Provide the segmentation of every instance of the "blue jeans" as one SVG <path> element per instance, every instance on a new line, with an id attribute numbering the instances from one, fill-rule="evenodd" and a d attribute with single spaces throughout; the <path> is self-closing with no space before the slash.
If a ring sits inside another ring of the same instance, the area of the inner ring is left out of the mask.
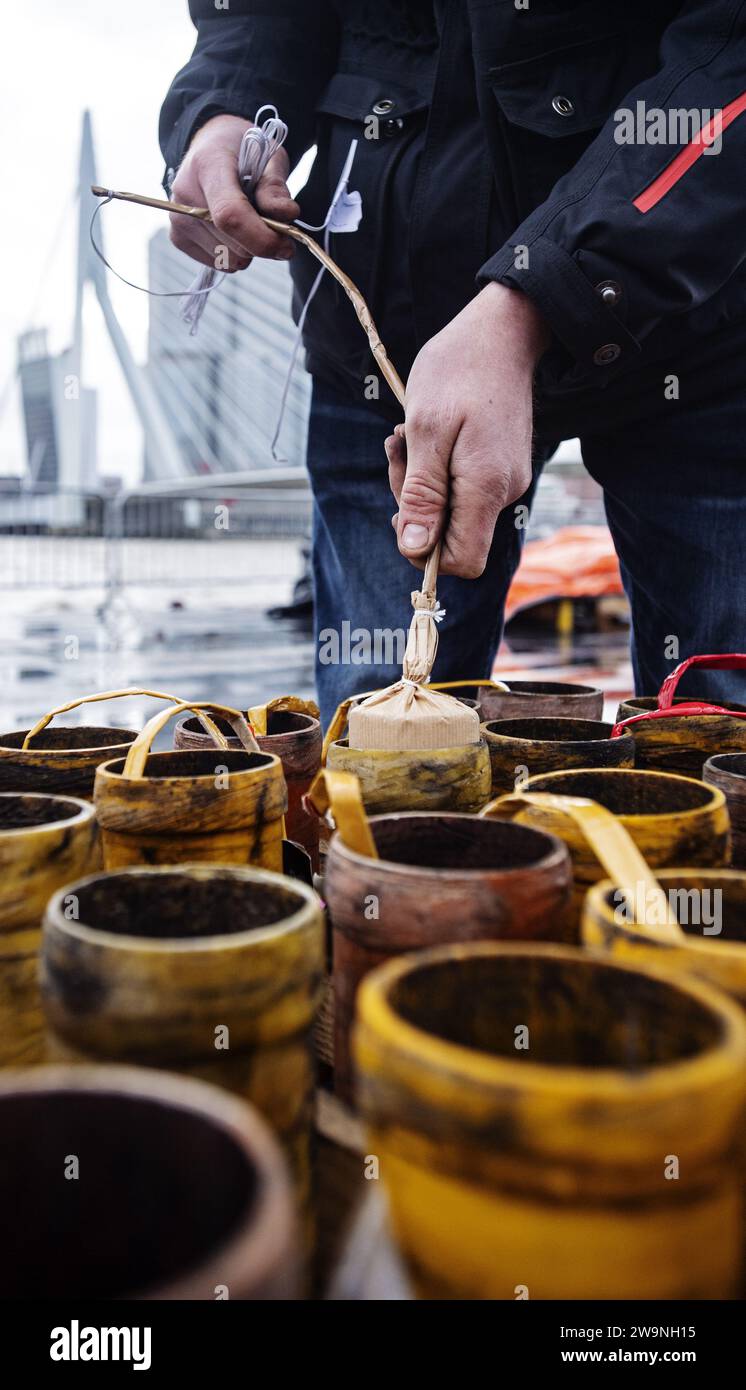
<path id="1" fill-rule="evenodd" d="M 685 401 L 662 401 L 660 412 L 645 425 L 582 439 L 583 463 L 603 488 L 608 519 L 632 612 L 632 659 L 637 693 L 654 695 L 676 662 L 698 652 L 746 651 L 746 577 L 741 548 L 746 542 L 746 393 L 688 410 Z M 399 554 L 390 520 L 396 508 L 390 492 L 383 442 L 392 426 L 367 408 L 357 407 L 317 380 L 313 391 L 307 458 L 314 498 L 313 566 L 316 604 L 316 677 L 323 724 L 327 725 L 340 701 L 353 693 L 383 686 L 398 678 L 403 641 L 411 615 L 411 591 L 419 586 L 420 574 Z M 504 601 L 519 559 L 525 530 L 516 528 L 512 506 L 500 516 L 485 571 L 477 581 L 443 577 L 438 584 L 439 603 L 445 610 L 433 680 L 466 679 L 489 675 L 502 630 Z M 746 680 L 737 671 L 688 673 L 683 694 L 746 703 Z M 537 445 L 532 486 L 522 501 L 529 505 L 542 468 L 556 445 Z M 678 656 L 671 658 L 672 638 L 678 639 Z"/>

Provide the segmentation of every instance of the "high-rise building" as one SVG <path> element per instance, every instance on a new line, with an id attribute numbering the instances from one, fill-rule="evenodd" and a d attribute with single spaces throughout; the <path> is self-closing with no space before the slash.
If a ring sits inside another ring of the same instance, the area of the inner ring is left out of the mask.
<path id="1" fill-rule="evenodd" d="M 40 524 L 53 523 L 68 527 L 81 524 L 85 514 L 85 494 L 96 487 L 96 392 L 82 386 L 76 368 L 77 357 L 73 348 L 54 355 L 49 353 L 45 329 L 32 329 L 21 334 L 18 340 L 18 366 L 26 441 L 27 465 L 20 487 L 25 499 L 16 507 L 19 517 L 28 510 L 30 493 L 37 497 L 32 519 Z M 43 497 L 56 499 L 50 505 Z"/>
<path id="2" fill-rule="evenodd" d="M 285 263 L 255 259 L 247 271 L 224 277 L 210 295 L 195 336 L 180 317 L 183 298 L 150 298 L 147 373 L 188 468 L 197 473 L 270 469 L 280 459 L 299 466 L 304 461 L 311 380 L 302 368 L 302 356 L 292 372 L 287 392 L 281 432 L 273 455 L 272 446 L 297 333 L 291 315 L 291 280 Z M 152 290 L 171 293 L 187 287 L 194 278 L 197 264 L 173 247 L 164 228 L 152 237 L 149 246 L 149 285 Z M 145 476 L 153 476 L 157 471 L 146 450 Z"/>
<path id="3" fill-rule="evenodd" d="M 59 464 L 52 381 L 52 363 L 48 352 L 46 329 L 38 329 L 24 332 L 18 339 L 18 363 L 27 451 L 27 466 L 29 481 L 55 490 L 58 484 Z"/>

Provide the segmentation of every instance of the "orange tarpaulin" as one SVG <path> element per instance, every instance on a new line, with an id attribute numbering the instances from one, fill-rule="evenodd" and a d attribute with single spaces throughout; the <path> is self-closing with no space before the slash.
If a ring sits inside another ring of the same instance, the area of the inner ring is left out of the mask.
<path id="1" fill-rule="evenodd" d="M 506 620 L 525 607 L 554 598 L 618 595 L 623 593 L 618 560 L 608 528 L 596 526 L 564 527 L 545 540 L 529 542 L 525 545 L 520 565 L 510 588 L 506 605 Z"/>

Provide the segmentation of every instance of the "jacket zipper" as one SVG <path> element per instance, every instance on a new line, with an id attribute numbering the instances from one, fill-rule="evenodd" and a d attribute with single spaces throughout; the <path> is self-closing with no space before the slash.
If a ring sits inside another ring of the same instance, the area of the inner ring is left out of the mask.
<path id="1" fill-rule="evenodd" d="M 646 213 L 656 206 L 704 153 L 717 137 L 740 115 L 746 110 L 746 92 L 729 104 L 719 113 L 711 118 L 693 140 L 679 152 L 663 172 L 634 199 L 634 206 L 642 213 Z"/>

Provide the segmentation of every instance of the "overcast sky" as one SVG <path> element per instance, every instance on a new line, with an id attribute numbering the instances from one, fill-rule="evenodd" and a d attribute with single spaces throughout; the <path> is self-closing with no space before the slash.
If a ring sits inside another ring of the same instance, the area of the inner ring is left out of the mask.
<path id="1" fill-rule="evenodd" d="M 62 349 L 69 341 L 74 290 L 75 214 L 73 199 L 82 112 L 87 106 L 92 112 L 100 183 L 161 195 L 162 161 L 157 141 L 158 110 L 173 75 L 189 56 L 195 37 L 185 0 L 29 0 L 4 8 L 2 51 L 0 55 L 0 116 L 3 132 L 4 215 L 0 223 L 0 271 L 3 281 L 0 303 L 0 396 L 4 397 L 14 371 L 16 334 L 31 326 L 49 326 L 52 349 Z M 139 473 L 141 438 L 95 303 L 87 307 L 84 382 L 99 389 L 99 467 L 131 477 Z M 146 244 L 162 214 L 114 205 L 103 213 L 108 258 L 124 275 L 142 284 L 146 279 Z M 139 361 L 144 357 L 148 298 L 111 279 L 112 300 Z M 0 417 L 0 473 L 22 471 L 25 453 L 15 388 Z"/>

